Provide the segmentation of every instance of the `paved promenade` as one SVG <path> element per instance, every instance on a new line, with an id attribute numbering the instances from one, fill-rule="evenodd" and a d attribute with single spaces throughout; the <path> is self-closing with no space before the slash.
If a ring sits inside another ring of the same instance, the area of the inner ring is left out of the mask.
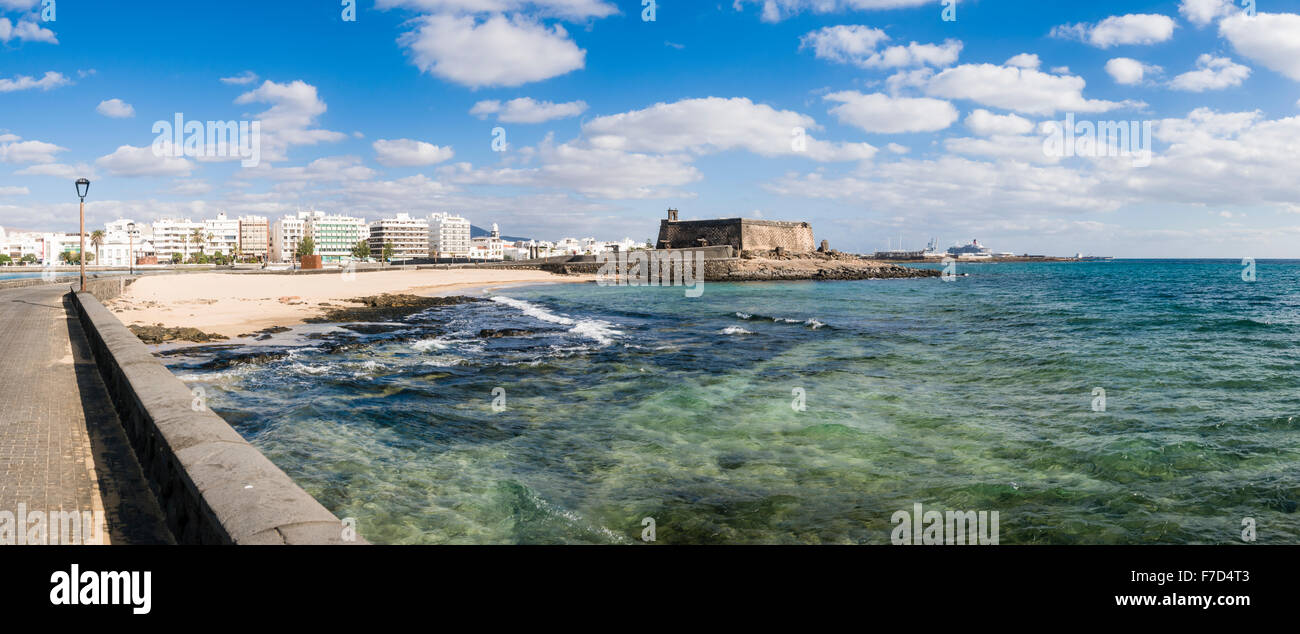
<path id="1" fill-rule="evenodd" d="M 0 290 L 0 510 L 18 514 L 21 503 L 26 512 L 97 512 L 108 543 L 168 543 L 172 539 L 163 522 L 163 515 L 143 476 L 110 401 L 75 312 L 66 296 L 70 286 L 61 284 Z"/>

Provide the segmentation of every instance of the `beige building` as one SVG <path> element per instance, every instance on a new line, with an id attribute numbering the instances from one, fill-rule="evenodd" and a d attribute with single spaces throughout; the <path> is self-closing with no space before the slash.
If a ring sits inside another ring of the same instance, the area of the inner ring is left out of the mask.
<path id="1" fill-rule="evenodd" d="M 429 257 L 429 223 L 426 219 L 412 218 L 407 213 L 400 213 L 394 218 L 382 219 L 370 223 L 368 243 L 371 258 L 382 259 L 384 245 L 389 242 L 393 247 L 392 260 L 405 260 Z"/>
<path id="2" fill-rule="evenodd" d="M 239 252 L 243 258 L 254 258 L 260 261 L 266 261 L 271 248 L 271 239 L 270 226 L 268 218 L 259 216 L 242 216 L 238 219 L 239 225 Z"/>

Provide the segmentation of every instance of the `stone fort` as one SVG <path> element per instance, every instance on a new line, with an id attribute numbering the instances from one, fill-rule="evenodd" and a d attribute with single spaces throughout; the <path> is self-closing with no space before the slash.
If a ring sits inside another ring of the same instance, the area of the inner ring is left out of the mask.
<path id="1" fill-rule="evenodd" d="M 739 218 L 686 221 L 678 221 L 678 210 L 669 208 L 667 219 L 662 220 L 656 247 L 660 249 L 677 249 L 710 246 L 730 245 L 737 254 L 748 251 L 783 251 L 793 253 L 807 253 L 815 250 L 814 239 L 810 224 L 806 222 L 785 222 Z"/>

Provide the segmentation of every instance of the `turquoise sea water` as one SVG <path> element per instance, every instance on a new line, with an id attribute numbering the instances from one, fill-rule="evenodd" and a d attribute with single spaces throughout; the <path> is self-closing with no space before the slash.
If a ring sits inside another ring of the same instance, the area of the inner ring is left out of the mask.
<path id="1" fill-rule="evenodd" d="M 31 267 L 23 272 L 10 272 L 0 268 L 0 281 L 7 280 L 29 279 L 42 277 L 42 270 L 38 267 Z M 102 277 L 112 275 L 121 275 L 129 272 L 126 270 L 109 270 L 105 271 L 98 270 L 88 273 L 88 277 Z M 76 270 L 60 270 L 56 272 L 57 277 L 67 277 L 74 276 L 78 274 Z"/>
<path id="2" fill-rule="evenodd" d="M 637 543 L 646 517 L 655 518 L 658 543 L 890 543 L 891 514 L 920 502 L 928 509 L 999 511 L 1001 543 L 1241 543 L 1242 518 L 1254 518 L 1260 543 L 1295 543 L 1300 534 L 1300 261 L 1260 261 L 1255 282 L 1242 281 L 1240 261 L 960 264 L 958 280 L 706 284 L 702 298 L 686 298 L 680 288 L 603 288 L 592 285 L 552 285 L 499 290 L 497 301 L 432 309 L 393 329 L 359 337 L 360 347 L 321 346 L 345 331 L 316 325 L 238 349 L 166 355 L 165 361 L 187 384 L 205 387 L 212 407 L 338 517 L 354 517 L 363 536 L 381 543 Z M 480 328 L 532 328 L 536 336 L 483 340 Z M 1105 389 L 1105 412 L 1094 411 L 1094 388 Z M 494 388 L 504 388 L 504 412 L 493 411 Z M 791 407 L 801 389 L 807 409 Z"/>

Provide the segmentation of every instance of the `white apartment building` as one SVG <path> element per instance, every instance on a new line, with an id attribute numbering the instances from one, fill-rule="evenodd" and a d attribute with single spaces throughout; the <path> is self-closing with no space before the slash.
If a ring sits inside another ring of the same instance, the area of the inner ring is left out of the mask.
<path id="1" fill-rule="evenodd" d="M 428 242 L 428 252 L 431 257 L 443 258 L 454 257 L 468 257 L 471 249 L 470 228 L 470 222 L 465 218 L 445 213 L 434 213 L 429 217 Z"/>
<path id="2" fill-rule="evenodd" d="M 10 256 L 15 263 L 21 261 L 24 257 L 29 255 L 40 261 L 43 257 L 45 252 L 44 248 L 45 244 L 41 233 L 32 232 L 15 232 L 6 234 L 4 229 L 0 226 L 0 252 Z"/>
<path id="3" fill-rule="evenodd" d="M 294 261 L 297 247 L 305 235 L 306 220 L 300 215 L 287 215 L 275 221 L 272 231 L 272 262 L 285 263 Z"/>
<path id="4" fill-rule="evenodd" d="M 80 252 L 80 236 L 75 233 L 45 233 L 41 235 L 42 247 L 42 254 L 39 256 L 43 264 L 51 262 L 55 264 L 64 264 L 61 254 L 65 252 L 75 254 Z M 93 253 L 93 246 L 90 241 L 89 231 L 85 238 L 86 250 Z"/>
<path id="5" fill-rule="evenodd" d="M 99 246 L 95 264 L 116 267 L 130 267 L 133 259 L 138 262 L 139 258 L 155 255 L 155 250 L 151 240 L 143 234 L 150 233 L 150 226 L 127 219 L 119 219 L 106 224 L 104 242 Z M 96 252 L 96 248 L 88 242 L 87 249 L 93 253 Z"/>
<path id="6" fill-rule="evenodd" d="M 429 221 L 425 219 L 411 218 L 407 213 L 400 213 L 394 218 L 378 220 L 370 223 L 368 243 L 371 257 L 382 258 L 384 244 L 390 242 L 393 246 L 392 260 L 404 260 L 429 257 Z"/>
<path id="7" fill-rule="evenodd" d="M 159 261 L 170 261 L 174 254 L 180 254 L 184 260 L 188 260 L 189 256 L 200 251 L 201 243 L 197 244 L 192 241 L 191 237 L 196 229 L 202 234 L 205 227 L 203 222 L 195 222 L 188 219 L 182 219 L 164 218 L 152 223 L 152 228 L 154 247 Z"/>
<path id="8" fill-rule="evenodd" d="M 239 246 L 240 230 L 239 220 L 228 218 L 224 212 L 220 212 L 214 220 L 204 220 L 203 224 L 204 236 L 204 247 L 203 252 L 209 255 L 220 253 L 228 256 L 233 255 Z"/>
<path id="9" fill-rule="evenodd" d="M 504 243 L 500 238 L 498 225 L 494 223 L 489 236 L 476 237 L 471 239 L 470 259 L 477 260 L 499 261 L 504 259 Z"/>
<path id="10" fill-rule="evenodd" d="M 267 256 L 271 249 L 271 230 L 268 218 L 261 216 L 242 216 L 238 219 L 239 233 L 239 238 L 238 242 L 239 252 L 242 257 L 254 258 L 260 261 L 266 261 Z"/>

